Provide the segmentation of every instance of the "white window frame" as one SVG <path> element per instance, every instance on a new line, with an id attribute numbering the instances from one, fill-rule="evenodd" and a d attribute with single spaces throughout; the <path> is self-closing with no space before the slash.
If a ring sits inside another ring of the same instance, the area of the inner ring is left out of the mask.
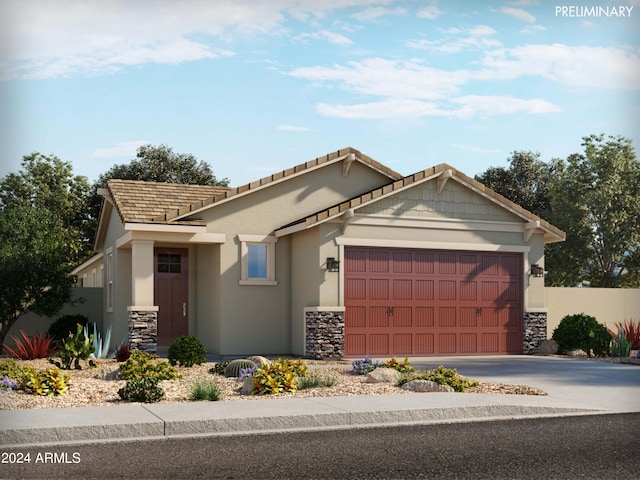
<path id="1" fill-rule="evenodd" d="M 243 285 L 274 286 L 278 284 L 275 275 L 275 245 L 278 237 L 272 236 L 250 235 L 246 234 L 239 234 L 238 239 L 240 243 L 241 265 L 241 278 L 239 284 Z M 262 245 L 266 246 L 266 278 L 249 278 L 248 271 L 248 255 L 249 245 Z"/>
<path id="2" fill-rule="evenodd" d="M 107 268 L 107 305 L 106 312 L 113 312 L 114 288 L 113 273 L 113 249 L 111 246 L 107 251 L 106 260 Z"/>

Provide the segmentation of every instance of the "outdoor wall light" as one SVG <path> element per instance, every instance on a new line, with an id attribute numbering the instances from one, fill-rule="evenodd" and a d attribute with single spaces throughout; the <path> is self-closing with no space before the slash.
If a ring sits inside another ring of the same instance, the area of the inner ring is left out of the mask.
<path id="1" fill-rule="evenodd" d="M 326 265 L 327 271 L 332 272 L 339 272 L 340 262 L 341 261 L 337 260 L 333 257 L 327 257 L 326 261 Z"/>
<path id="2" fill-rule="evenodd" d="M 545 272 L 544 273 L 544 268 L 536 264 L 532 264 L 530 270 L 530 274 L 534 277 L 543 277 Z"/>

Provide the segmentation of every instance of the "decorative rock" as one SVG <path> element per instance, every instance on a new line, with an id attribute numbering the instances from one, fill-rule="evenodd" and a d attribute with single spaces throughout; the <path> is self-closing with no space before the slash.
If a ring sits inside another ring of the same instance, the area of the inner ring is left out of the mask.
<path id="1" fill-rule="evenodd" d="M 577 358 L 586 357 L 588 356 L 586 352 L 585 352 L 581 349 L 574 349 L 566 352 L 567 356 Z"/>
<path id="2" fill-rule="evenodd" d="M 115 380 L 117 379 L 120 372 L 120 368 L 111 369 L 103 367 L 102 367 L 99 373 L 97 373 L 94 377 L 94 378 L 104 380 Z"/>
<path id="3" fill-rule="evenodd" d="M 547 313 L 543 312 L 525 312 L 523 320 L 523 354 L 533 354 L 538 353 L 542 342 L 547 338 Z"/>
<path id="4" fill-rule="evenodd" d="M 250 395 L 253 388 L 253 381 L 251 377 L 247 377 L 249 378 L 245 378 L 242 386 L 239 392 L 243 395 Z"/>
<path id="5" fill-rule="evenodd" d="M 558 350 L 558 345 L 556 341 L 551 339 L 552 340 L 544 340 L 541 344 L 539 353 L 543 355 L 549 355 L 556 354 Z"/>
<path id="6" fill-rule="evenodd" d="M 270 367 L 272 362 L 270 360 L 263 356 L 256 355 L 254 356 L 247 357 L 247 359 L 253 362 L 259 367 L 263 364 L 264 364 L 268 367 Z"/>
<path id="7" fill-rule="evenodd" d="M 406 383 L 401 387 L 402 389 L 414 392 L 454 392 L 453 387 L 446 385 L 441 385 L 435 382 L 427 380 L 421 379 L 417 379 Z"/>
<path id="8" fill-rule="evenodd" d="M 378 368 L 369 373 L 366 378 L 365 383 L 397 383 L 400 379 L 402 377 L 401 373 L 394 369 L 390 368 L 382 367 L 383 368 Z"/>

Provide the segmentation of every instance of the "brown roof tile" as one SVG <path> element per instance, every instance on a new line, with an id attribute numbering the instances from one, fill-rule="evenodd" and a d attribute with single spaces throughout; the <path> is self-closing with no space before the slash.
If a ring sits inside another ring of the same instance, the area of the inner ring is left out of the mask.
<path id="1" fill-rule="evenodd" d="M 160 218 L 168 212 L 183 207 L 195 204 L 203 204 L 212 197 L 222 194 L 228 189 L 223 187 L 219 187 L 138 181 L 113 179 L 108 181 L 108 188 L 123 222 L 138 223 L 151 223 L 158 222 L 165 223 Z"/>

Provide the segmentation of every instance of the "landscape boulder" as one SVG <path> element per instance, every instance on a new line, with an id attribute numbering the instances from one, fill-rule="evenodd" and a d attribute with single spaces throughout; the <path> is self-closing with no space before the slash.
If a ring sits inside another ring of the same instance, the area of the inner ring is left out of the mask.
<path id="1" fill-rule="evenodd" d="M 264 356 L 254 355 L 256 356 L 251 356 L 247 358 L 249 360 L 253 362 L 260 368 L 262 364 L 265 364 L 266 368 L 271 366 L 271 361 L 265 357 Z"/>
<path id="2" fill-rule="evenodd" d="M 394 369 L 390 368 L 382 367 L 383 368 L 378 368 L 369 373 L 366 378 L 365 383 L 390 383 L 394 384 L 398 382 L 402 377 L 401 373 Z"/>
<path id="3" fill-rule="evenodd" d="M 441 385 L 435 382 L 427 380 L 421 379 L 418 379 L 407 382 L 401 388 L 408 391 L 424 393 L 422 392 L 454 392 L 453 387 L 446 385 Z"/>
<path id="4" fill-rule="evenodd" d="M 558 345 L 556 341 L 551 339 L 548 339 L 541 342 L 539 353 L 543 355 L 552 355 L 557 353 L 558 349 Z"/>
<path id="5" fill-rule="evenodd" d="M 575 358 L 581 358 L 586 357 L 588 356 L 586 352 L 584 350 L 580 349 L 571 349 L 573 350 L 568 350 L 566 353 L 567 356 Z"/>
<path id="6" fill-rule="evenodd" d="M 253 381 L 252 377 L 248 377 L 244 379 L 243 384 L 239 392 L 243 395 L 250 395 L 252 391 L 253 387 Z"/>

